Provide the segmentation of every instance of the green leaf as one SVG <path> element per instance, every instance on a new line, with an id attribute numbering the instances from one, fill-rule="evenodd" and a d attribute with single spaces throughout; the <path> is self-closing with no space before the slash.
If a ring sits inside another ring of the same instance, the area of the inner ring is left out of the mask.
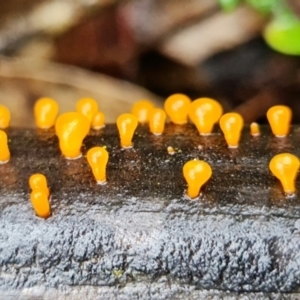
<path id="1" fill-rule="evenodd" d="M 300 55 L 300 20 L 292 14 L 283 13 L 283 15 L 279 16 L 269 23 L 266 27 L 264 31 L 264 37 L 269 46 L 278 51 L 285 54 L 292 55 Z"/>
<path id="2" fill-rule="evenodd" d="M 229 12 L 233 11 L 240 3 L 240 0 L 219 0 L 219 3 L 224 11 Z"/>

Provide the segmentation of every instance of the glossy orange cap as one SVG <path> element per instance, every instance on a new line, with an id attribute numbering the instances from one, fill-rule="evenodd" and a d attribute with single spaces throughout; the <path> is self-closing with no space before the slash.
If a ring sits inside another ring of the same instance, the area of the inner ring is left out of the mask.
<path id="1" fill-rule="evenodd" d="M 220 125 L 221 129 L 223 132 L 224 136 L 229 148 L 236 148 L 238 147 L 240 138 L 244 123 L 243 119 L 241 115 L 237 113 L 225 113 L 220 119 Z"/>
<path id="2" fill-rule="evenodd" d="M 51 214 L 50 204 L 47 196 L 44 190 L 33 190 L 30 195 L 31 202 L 37 216 L 43 218 L 48 218 Z"/>
<path id="3" fill-rule="evenodd" d="M 93 147 L 88 151 L 87 155 L 87 159 L 97 183 L 101 184 L 105 184 L 106 182 L 106 167 L 108 162 L 109 156 L 108 152 L 107 151 L 104 147 Z"/>
<path id="4" fill-rule="evenodd" d="M 292 112 L 290 108 L 286 106 L 282 105 L 278 105 L 270 108 L 267 112 L 267 118 L 271 127 L 273 134 L 277 137 L 284 137 L 288 135 L 290 130 L 290 126 L 292 117 Z"/>
<path id="5" fill-rule="evenodd" d="M 250 131 L 252 136 L 258 136 L 260 135 L 260 131 L 259 124 L 255 122 L 254 122 L 250 124 Z"/>
<path id="6" fill-rule="evenodd" d="M 43 190 L 47 196 L 48 199 L 50 192 L 48 186 L 46 177 L 42 174 L 38 174 L 38 173 L 30 176 L 29 183 L 29 187 L 30 185 L 31 190 Z"/>
<path id="7" fill-rule="evenodd" d="M 149 122 L 150 114 L 154 107 L 154 104 L 150 101 L 146 100 L 142 100 L 137 102 L 133 105 L 131 112 L 137 119 L 139 123 L 147 123 Z"/>
<path id="8" fill-rule="evenodd" d="M 188 113 L 190 108 L 191 100 L 189 97 L 183 94 L 174 94 L 167 98 L 164 105 L 164 108 L 167 114 L 171 121 L 175 124 L 185 124 L 187 123 Z"/>
<path id="9" fill-rule="evenodd" d="M 183 167 L 183 175 L 188 184 L 187 195 L 189 198 L 194 199 L 198 197 L 200 193 L 201 187 L 209 180 L 212 175 L 212 170 L 209 164 L 201 160 L 191 160 L 186 163 Z"/>
<path id="10" fill-rule="evenodd" d="M 149 122 L 150 130 L 153 134 L 157 135 L 161 135 L 163 132 L 165 127 L 166 115 L 165 111 L 163 109 L 157 108 L 155 108 L 151 111 L 150 116 L 150 120 Z"/>
<path id="11" fill-rule="evenodd" d="M 83 140 L 89 132 L 90 127 L 90 123 L 88 119 L 82 114 L 77 112 L 69 112 L 63 114 L 59 116 L 56 122 L 55 127 L 56 133 L 59 139 L 59 145 L 62 153 L 66 158 L 71 159 L 75 159 L 81 157 L 81 151 L 80 151 L 82 144 Z"/>
<path id="12" fill-rule="evenodd" d="M 91 124 L 95 115 L 98 111 L 98 105 L 97 101 L 92 98 L 83 98 L 79 100 L 76 105 L 76 111 L 82 114 L 86 117 L 87 117 Z"/>
<path id="13" fill-rule="evenodd" d="M 273 175 L 278 178 L 281 182 L 283 189 L 286 194 L 294 194 L 296 190 L 295 182 L 298 174 L 299 168 L 299 160 L 296 156 L 289 153 L 283 153 L 276 155 L 272 158 L 270 162 L 269 167 Z"/>
<path id="14" fill-rule="evenodd" d="M 138 124 L 138 120 L 137 119 L 134 115 L 130 114 L 123 114 L 118 117 L 117 121 L 117 125 L 119 133 L 121 145 L 124 148 L 131 148 L 133 145 L 132 140 L 133 136 Z"/>
<path id="15" fill-rule="evenodd" d="M 37 127 L 43 129 L 47 129 L 53 127 L 55 124 L 56 119 L 59 111 L 59 107 L 56 101 L 50 98 L 42 98 L 38 100 L 37 100 L 34 106 L 34 110 L 35 122 Z"/>
<path id="16" fill-rule="evenodd" d="M 2 164 L 7 163 L 10 159 L 10 151 L 8 145 L 8 140 L 7 135 L 4 131 L 0 130 L 0 164 Z"/>
<path id="17" fill-rule="evenodd" d="M 9 110 L 6 106 L 2 105 L 0 105 L 0 129 L 4 129 L 9 127 L 11 118 L 11 115 Z"/>
<path id="18" fill-rule="evenodd" d="M 219 102 L 215 101 L 214 99 L 206 98 L 199 98 L 191 103 L 189 111 L 189 116 L 190 118 L 197 128 L 201 136 L 202 135 L 208 135 L 212 133 L 213 129 L 215 123 L 217 123 L 222 115 L 223 111 L 222 107 Z"/>
<path id="19" fill-rule="evenodd" d="M 99 111 L 94 115 L 92 122 L 92 128 L 95 130 L 99 130 L 105 127 L 105 116 L 103 112 Z"/>

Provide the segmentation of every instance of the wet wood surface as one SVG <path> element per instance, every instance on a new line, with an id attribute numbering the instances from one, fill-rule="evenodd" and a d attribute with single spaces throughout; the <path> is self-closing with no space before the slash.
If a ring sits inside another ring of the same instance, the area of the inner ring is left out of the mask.
<path id="1" fill-rule="evenodd" d="M 126 150 L 120 148 L 116 125 L 109 125 L 99 132 L 91 131 L 82 144 L 83 157 L 72 162 L 61 157 L 58 141 L 52 130 L 46 131 L 14 128 L 7 130 L 12 157 L 9 163 L 0 166 L 0 290 L 3 294 L 34 295 L 41 297 L 48 293 L 62 297 L 72 294 L 81 297 L 90 293 L 113 300 L 116 292 L 133 299 L 147 299 L 147 293 L 153 293 L 156 299 L 173 299 L 174 295 L 185 295 L 185 299 L 193 299 L 197 290 L 222 296 L 229 292 L 251 292 L 248 299 L 260 299 L 281 293 L 299 292 L 300 206 L 299 194 L 291 198 L 286 198 L 278 181 L 268 170 L 268 162 L 276 153 L 287 152 L 300 156 L 300 127 L 293 127 L 290 136 L 280 139 L 273 137 L 268 127 L 263 127 L 261 137 L 251 137 L 247 126 L 244 130 L 239 149 L 228 149 L 219 128 L 211 136 L 201 137 L 192 125 L 177 126 L 168 124 L 162 136 L 152 136 L 146 126 L 139 126 L 133 140 L 134 148 Z M 182 167 L 185 162 L 193 158 L 203 159 L 212 166 L 213 176 L 203 188 L 200 198 L 191 202 L 185 196 L 186 183 L 182 175 Z M 29 202 L 28 177 L 35 172 L 41 172 L 47 177 L 51 193 L 52 216 L 46 220 L 36 217 Z M 110 154 L 107 170 L 107 186 L 97 185 L 84 156 L 89 148 L 97 145 L 106 146 Z M 167 146 L 171 146 L 176 150 L 174 156 L 167 153 Z M 161 289 L 167 282 L 172 288 Z M 299 192 L 300 182 L 298 178 L 297 187 Z"/>

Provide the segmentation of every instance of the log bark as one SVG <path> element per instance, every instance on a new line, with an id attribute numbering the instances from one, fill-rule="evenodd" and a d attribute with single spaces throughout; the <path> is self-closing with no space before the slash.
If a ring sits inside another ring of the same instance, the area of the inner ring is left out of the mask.
<path id="1" fill-rule="evenodd" d="M 84 297 L 92 299 L 165 299 L 213 297 L 229 299 L 236 299 L 241 296 L 245 299 L 295 299 L 299 296 L 300 254 L 300 199 L 298 194 L 292 198 L 285 198 L 279 182 L 268 171 L 268 162 L 276 153 L 287 152 L 300 156 L 300 129 L 296 125 L 288 138 L 280 139 L 273 137 L 268 127 L 263 127 L 261 137 L 254 138 L 249 135 L 249 129 L 245 127 L 239 149 L 229 150 L 219 129 L 211 136 L 201 138 L 192 125 L 179 126 L 168 124 L 162 136 L 152 136 L 146 126 L 139 126 L 133 140 L 134 148 L 126 150 L 120 148 L 116 125 L 109 125 L 99 132 L 91 131 L 83 143 L 83 153 L 93 146 L 105 144 L 110 154 L 107 171 L 108 183 L 104 186 L 96 185 L 85 157 L 72 161 L 66 160 L 61 156 L 55 132 L 12 128 L 7 130 L 12 157 L 8 163 L 0 166 L 0 294 L 2 298 L 14 295 L 25 297 L 68 299 L 78 299 Z M 185 198 L 184 193 L 186 185 L 182 175 L 182 167 L 186 161 L 194 158 L 203 159 L 212 165 L 213 177 L 204 187 L 200 199 L 192 201 Z M 41 171 L 47 178 L 51 193 L 52 216 L 45 221 L 35 216 L 29 201 L 28 179 L 30 175 Z M 167 153 L 167 146 L 172 146 L 176 153 L 172 156 Z M 298 192 L 300 183 L 297 179 Z"/>

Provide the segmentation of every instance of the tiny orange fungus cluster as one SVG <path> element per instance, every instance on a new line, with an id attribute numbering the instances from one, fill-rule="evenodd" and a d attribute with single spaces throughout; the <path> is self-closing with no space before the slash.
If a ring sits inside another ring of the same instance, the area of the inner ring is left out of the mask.
<path id="1" fill-rule="evenodd" d="M 153 103 L 147 100 L 141 100 L 134 104 L 130 113 L 123 114 L 118 117 L 116 123 L 119 135 L 121 148 L 132 148 L 134 135 L 139 123 L 149 126 L 149 131 L 154 135 L 163 135 L 167 116 L 172 123 L 179 125 L 187 124 L 189 119 L 195 126 L 199 134 L 208 138 L 213 134 L 215 125 L 219 122 L 219 127 L 223 133 L 228 148 L 237 148 L 240 144 L 244 123 L 242 116 L 234 112 L 223 113 L 223 108 L 216 100 L 209 98 L 200 98 L 193 101 L 187 96 L 183 94 L 174 94 L 167 98 L 164 105 L 164 109 L 155 107 Z M 82 145 L 91 128 L 98 131 L 105 126 L 105 114 L 99 110 L 98 102 L 91 98 L 82 98 L 77 103 L 75 111 L 63 113 L 58 117 L 59 107 L 56 101 L 50 98 L 41 98 L 34 104 L 34 114 L 36 126 L 44 130 L 55 126 L 55 132 L 59 140 L 59 145 L 62 155 L 67 159 L 79 159 L 82 155 Z M 279 179 L 286 195 L 290 195 L 296 193 L 296 179 L 299 168 L 299 158 L 286 152 L 273 156 L 269 164 L 269 168 L 272 174 Z M 196 199 L 201 193 L 202 186 L 211 178 L 213 173 L 211 167 L 207 162 L 195 159 L 185 163 L 183 167 L 183 175 L 188 185 L 186 195 L 189 199 Z M 52 214 L 49 201 L 50 193 L 45 175 L 35 174 L 30 177 L 29 182 L 31 190 L 30 198 L 37 217 L 46 218 Z M 292 111 L 288 106 L 278 105 L 268 109 L 267 118 L 274 136 L 278 138 L 284 138 L 289 134 L 292 116 Z M 109 153 L 105 147 L 96 146 L 88 150 L 86 154 L 87 161 L 97 183 L 102 185 L 107 182 L 106 170 L 109 159 Z M 0 164 L 7 163 L 11 158 L 7 129 L 10 125 L 11 115 L 7 107 L 0 105 Z M 251 123 L 250 128 L 250 133 L 254 138 L 261 135 L 258 123 Z M 168 145 L 167 150 L 170 155 L 176 154 L 174 148 Z"/>
<path id="2" fill-rule="evenodd" d="M 82 98 L 77 102 L 76 107 L 76 111 L 80 113 L 86 117 L 89 121 L 90 123 L 90 127 L 95 130 L 97 130 L 101 129 L 106 126 L 105 125 L 105 116 L 103 112 L 99 110 L 99 106 L 97 101 L 95 99 L 91 98 Z"/>

